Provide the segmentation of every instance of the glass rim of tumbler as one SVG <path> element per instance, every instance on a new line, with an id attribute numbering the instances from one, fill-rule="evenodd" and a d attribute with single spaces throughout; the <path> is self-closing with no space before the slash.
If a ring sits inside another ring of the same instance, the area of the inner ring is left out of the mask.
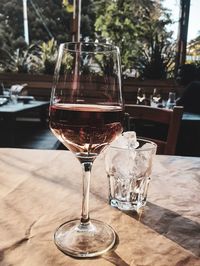
<path id="1" fill-rule="evenodd" d="M 140 142 L 144 142 L 144 144 L 146 143 L 151 144 L 151 147 L 143 147 L 143 146 L 141 147 L 139 146 L 135 148 L 125 147 L 120 147 L 114 146 L 113 147 L 112 142 L 109 147 L 110 148 L 123 151 L 150 151 L 154 149 L 155 149 L 155 153 L 157 149 L 157 144 L 154 142 L 153 141 L 142 138 L 137 138 L 137 142 L 140 141 Z"/>
<path id="2" fill-rule="evenodd" d="M 90 42 L 65 42 L 60 44 L 60 47 L 62 47 L 71 53 L 86 53 L 90 54 L 103 53 L 111 53 L 115 52 L 116 53 L 120 53 L 119 48 L 119 47 L 109 43 Z M 83 49 L 83 47 L 88 47 L 93 47 L 93 51 L 91 50 Z M 94 49 L 98 47 L 99 49 L 101 48 L 102 50 L 96 50 Z M 71 45 L 72 47 L 72 48 L 70 47 Z M 80 47 L 81 49 L 78 48 Z"/>

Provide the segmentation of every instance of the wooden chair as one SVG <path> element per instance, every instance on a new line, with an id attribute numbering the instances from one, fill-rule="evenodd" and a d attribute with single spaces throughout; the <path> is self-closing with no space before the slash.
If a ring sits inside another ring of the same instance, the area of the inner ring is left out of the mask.
<path id="1" fill-rule="evenodd" d="M 128 121 L 129 125 L 127 126 L 127 130 L 131 130 L 130 128 L 130 124 L 131 118 L 133 121 L 144 120 L 142 121 L 147 121 L 155 123 L 159 123 L 167 126 L 166 139 L 167 140 L 161 140 L 156 137 L 149 137 L 151 138 L 147 137 L 144 138 L 149 139 L 155 142 L 158 146 L 157 150 L 157 154 L 164 154 L 173 155 L 175 154 L 176 146 L 180 124 L 183 112 L 183 107 L 181 106 L 175 106 L 173 110 L 157 108 L 148 106 L 140 105 L 125 104 L 125 112 L 128 116 Z M 136 135 L 137 133 L 137 128 L 136 130 Z M 145 136 L 141 136 L 139 137 L 143 137 Z"/>

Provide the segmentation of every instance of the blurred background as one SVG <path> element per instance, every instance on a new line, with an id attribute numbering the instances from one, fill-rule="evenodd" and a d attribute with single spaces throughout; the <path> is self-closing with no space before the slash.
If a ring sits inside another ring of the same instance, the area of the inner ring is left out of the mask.
<path id="1" fill-rule="evenodd" d="M 180 64 L 187 63 L 199 64 L 200 26 L 198 23 L 198 12 L 200 5 L 199 0 L 156 0 L 158 1 L 140 0 L 135 1 L 131 0 L 122 1 L 120 0 L 84 0 L 80 1 L 58 0 L 46 0 L 42 1 L 36 0 L 1 0 L 0 5 L 0 72 L 52 74 L 54 68 L 56 49 L 60 43 L 72 40 L 74 35 L 77 31 L 75 23 L 74 10 L 76 5 L 81 3 L 80 39 L 85 40 L 111 42 L 119 46 L 121 51 L 123 75 L 141 78 L 169 78 L 174 76 L 174 68 Z M 157 67 L 153 65 L 153 60 L 159 59 L 163 53 L 168 59 Z M 180 53 L 186 53 L 186 58 L 178 58 Z M 181 47 L 177 47 L 179 42 L 181 42 Z M 186 51 L 184 51 L 184 45 L 186 45 Z"/>

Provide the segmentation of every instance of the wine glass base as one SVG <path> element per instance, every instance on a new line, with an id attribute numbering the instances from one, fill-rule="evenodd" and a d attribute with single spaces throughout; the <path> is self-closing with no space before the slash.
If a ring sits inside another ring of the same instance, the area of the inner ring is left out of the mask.
<path id="1" fill-rule="evenodd" d="M 83 258 L 99 256 L 108 251 L 113 247 L 115 243 L 116 237 L 114 230 L 108 225 L 100 221 L 92 219 L 90 221 L 87 225 L 80 223 L 80 220 L 72 220 L 61 225 L 56 231 L 54 235 L 54 241 L 59 250 L 60 250 L 64 253 L 73 257 Z"/>

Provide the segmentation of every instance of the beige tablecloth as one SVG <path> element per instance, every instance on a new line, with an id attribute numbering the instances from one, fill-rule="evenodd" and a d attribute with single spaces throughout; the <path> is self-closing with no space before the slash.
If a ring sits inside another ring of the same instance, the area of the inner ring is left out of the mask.
<path id="1" fill-rule="evenodd" d="M 113 265 L 125 266 L 129 265 L 134 266 L 175 266 L 189 265 L 193 266 L 200 265 L 200 158 L 164 156 L 156 156 L 148 200 L 148 205 L 143 213 L 139 216 L 132 213 L 124 213 L 108 205 L 107 201 L 108 185 L 102 157 L 97 158 L 93 168 L 90 201 L 90 217 L 105 221 L 113 227 L 118 237 L 118 242 L 114 250 L 101 257 L 92 259 L 75 259 L 65 255 L 56 248 L 53 241 L 53 235 L 55 228 L 65 221 L 79 217 L 81 205 L 81 168 L 79 162 L 69 151 L 48 151 L 13 149 L 0 149 L 0 266 L 47 266 L 100 265 L 104 266 Z"/>

